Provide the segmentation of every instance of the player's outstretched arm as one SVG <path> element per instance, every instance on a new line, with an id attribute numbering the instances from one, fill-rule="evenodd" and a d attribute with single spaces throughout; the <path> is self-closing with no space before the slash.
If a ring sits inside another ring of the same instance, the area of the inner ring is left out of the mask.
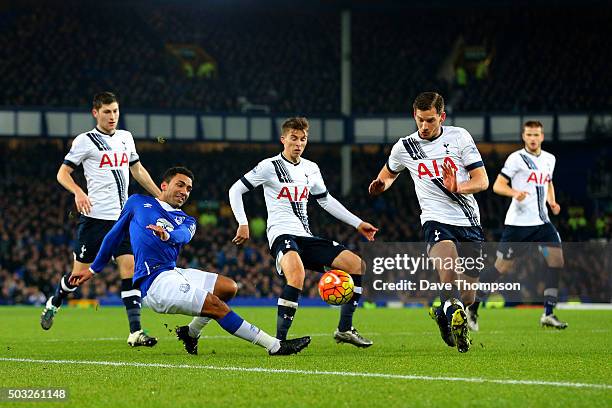
<path id="1" fill-rule="evenodd" d="M 242 180 L 237 180 L 232 186 L 229 191 L 229 198 L 231 207 L 234 215 L 239 225 L 235 236 L 232 240 L 232 244 L 241 245 L 250 238 L 248 220 L 244 208 L 244 204 L 241 196 L 249 190 Z"/>
<path id="2" fill-rule="evenodd" d="M 90 213 L 92 206 L 92 204 L 88 196 L 74 180 L 71 174 L 74 170 L 73 168 L 65 164 L 62 164 L 59 169 L 56 177 L 58 182 L 67 190 L 73 194 L 76 206 L 78 212 L 86 215 Z"/>
<path id="3" fill-rule="evenodd" d="M 132 217 L 132 208 L 134 200 L 132 196 L 126 203 L 118 220 L 104 238 L 97 255 L 89 269 L 81 272 L 73 272 L 69 279 L 70 284 L 75 285 L 80 285 L 92 278 L 94 274 L 100 273 L 110 260 L 112 255 L 122 242 L 125 234 L 128 230 Z"/>
<path id="4" fill-rule="evenodd" d="M 155 197 L 159 197 L 161 195 L 161 191 L 152 179 L 150 175 L 143 165 L 139 161 L 130 166 L 130 171 L 133 178 L 144 188 L 151 194 Z"/>
<path id="5" fill-rule="evenodd" d="M 509 197 L 515 198 L 519 202 L 524 200 L 528 194 L 528 192 L 516 190 L 510 187 L 509 180 L 501 174 L 496 177 L 497 178 L 493 186 L 493 190 L 496 194 L 504 196 Z"/>
<path id="6" fill-rule="evenodd" d="M 547 197 L 547 201 L 554 215 L 558 215 L 560 213 L 561 207 L 556 201 L 555 191 L 554 186 L 552 181 L 550 181 L 548 186 Z"/>
<path id="7" fill-rule="evenodd" d="M 398 177 L 399 173 L 394 173 L 390 171 L 386 164 L 378 174 L 377 178 L 372 181 L 369 186 L 368 189 L 369 194 L 375 196 L 380 194 L 387 190 L 393 183 Z"/>
<path id="8" fill-rule="evenodd" d="M 378 229 L 369 223 L 362 220 L 343 206 L 341 203 L 330 194 L 326 192 L 321 197 L 317 198 L 317 201 L 322 208 L 337 219 L 355 228 L 365 237 L 370 241 L 374 240 L 374 236 Z"/>

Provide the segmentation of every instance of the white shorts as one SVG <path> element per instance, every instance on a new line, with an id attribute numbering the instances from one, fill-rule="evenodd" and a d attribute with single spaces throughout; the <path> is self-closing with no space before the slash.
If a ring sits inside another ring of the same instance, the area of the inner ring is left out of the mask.
<path id="1" fill-rule="evenodd" d="M 172 270 L 162 272 L 157 276 L 148 290 L 146 296 L 143 300 L 143 304 L 158 313 L 169 314 L 180 314 L 192 316 L 200 316 L 207 294 L 213 292 L 218 275 L 214 273 L 193 269 L 176 268 Z"/>

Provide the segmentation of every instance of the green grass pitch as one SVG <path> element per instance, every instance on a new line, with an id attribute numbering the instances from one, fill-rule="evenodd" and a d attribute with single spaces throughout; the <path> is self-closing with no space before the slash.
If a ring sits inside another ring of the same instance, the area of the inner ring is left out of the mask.
<path id="1" fill-rule="evenodd" d="M 0 406 L 73 407 L 281 407 L 320 406 L 324 407 L 485 406 L 506 407 L 573 406 L 612 407 L 612 311 L 562 311 L 558 314 L 571 325 L 564 332 L 541 328 L 537 325 L 541 310 L 529 309 L 482 310 L 481 315 L 481 332 L 473 334 L 473 348 L 464 355 L 444 344 L 425 309 L 358 309 L 355 322 L 360 331 L 376 343 L 370 349 L 358 349 L 349 345 L 337 345 L 331 337 L 340 311 L 330 308 L 303 308 L 298 311 L 290 336 L 313 335 L 311 346 L 296 356 L 271 358 L 263 349 L 227 335 L 214 321 L 203 332 L 198 356 L 187 355 L 170 330 L 178 324 L 186 324 L 190 317 L 158 315 L 147 309 L 143 311 L 143 326 L 160 340 L 156 347 L 131 349 L 127 344 L 127 320 L 123 308 L 80 309 L 64 307 L 59 313 L 51 330 L 43 331 L 39 325 L 40 308 L 4 307 L 0 309 L 0 388 L 56 387 L 69 389 L 69 399 L 63 402 L 0 402 Z M 274 308 L 237 308 L 242 317 L 273 334 L 276 317 Z"/>

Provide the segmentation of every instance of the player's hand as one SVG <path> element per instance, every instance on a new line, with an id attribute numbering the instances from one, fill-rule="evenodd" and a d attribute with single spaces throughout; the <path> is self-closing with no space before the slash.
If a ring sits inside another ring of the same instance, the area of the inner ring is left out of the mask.
<path id="1" fill-rule="evenodd" d="M 527 196 L 530 193 L 523 191 L 517 191 L 513 196 L 516 200 L 520 202 L 524 200 Z"/>
<path id="2" fill-rule="evenodd" d="M 458 190 L 456 174 L 454 167 L 447 163 L 442 164 L 443 176 L 443 183 L 446 189 L 451 192 L 457 192 Z"/>
<path id="3" fill-rule="evenodd" d="M 358 232 L 362 235 L 369 241 L 374 241 L 374 236 L 378 230 L 379 229 L 367 222 L 362 222 L 357 228 Z"/>
<path id="4" fill-rule="evenodd" d="M 85 270 L 77 271 L 73 271 L 71 275 L 68 280 L 71 285 L 79 286 L 81 285 L 93 277 L 93 273 L 88 269 L 83 269 Z"/>
<path id="5" fill-rule="evenodd" d="M 373 180 L 369 186 L 368 189 L 369 194 L 373 196 L 379 195 L 385 191 L 385 183 L 382 179 L 378 178 L 374 180 Z"/>
<path id="6" fill-rule="evenodd" d="M 247 241 L 249 238 L 249 226 L 247 225 L 239 225 L 237 229 L 236 236 L 232 239 L 232 243 L 237 244 L 235 245 L 240 245 Z"/>
<path id="7" fill-rule="evenodd" d="M 162 241 L 166 241 L 170 238 L 170 234 L 163 228 L 157 225 L 153 225 L 151 224 L 146 226 L 146 229 L 152 230 L 154 235 L 155 235 L 161 239 Z"/>
<path id="8" fill-rule="evenodd" d="M 560 212 L 561 208 L 559 204 L 555 202 L 551 203 L 549 203 L 550 208 L 554 215 L 558 215 Z"/>
<path id="9" fill-rule="evenodd" d="M 82 191 L 75 193 L 75 201 L 76 207 L 78 212 L 82 214 L 87 215 L 91 212 L 92 204 L 88 196 Z"/>

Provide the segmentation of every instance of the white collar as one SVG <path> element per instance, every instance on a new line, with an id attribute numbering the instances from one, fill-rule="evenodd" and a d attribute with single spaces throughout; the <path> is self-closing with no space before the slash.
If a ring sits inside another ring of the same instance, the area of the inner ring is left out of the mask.
<path id="1" fill-rule="evenodd" d="M 181 211 L 181 209 L 172 207 L 170 204 L 164 201 L 162 201 L 157 198 L 155 198 L 165 211 Z"/>
<path id="2" fill-rule="evenodd" d="M 523 150 L 528 154 L 534 157 L 540 157 L 542 153 L 542 150 L 540 150 L 540 154 L 537 154 L 537 155 L 531 152 L 527 149 L 524 146 Z"/>

